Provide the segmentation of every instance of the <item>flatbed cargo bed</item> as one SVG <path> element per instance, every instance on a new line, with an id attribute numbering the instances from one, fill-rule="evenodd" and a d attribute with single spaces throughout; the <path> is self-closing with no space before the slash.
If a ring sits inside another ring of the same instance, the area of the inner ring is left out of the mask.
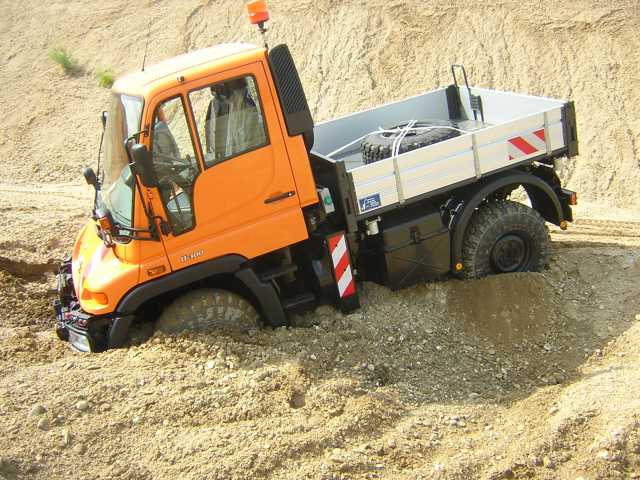
<path id="1" fill-rule="evenodd" d="M 574 107 L 572 102 L 485 89 L 451 86 L 447 87 L 329 121 L 317 124 L 314 130 L 315 139 L 311 157 L 317 162 L 329 162 L 345 168 L 355 215 L 359 220 L 376 215 L 384 210 L 446 191 L 506 169 L 535 162 L 550 163 L 555 157 L 577 155 L 577 145 Z M 363 163 L 359 140 L 371 133 L 413 120 L 419 121 L 424 119 L 456 123 L 462 131 L 459 136 L 368 164 Z M 481 98 L 482 116 L 471 109 L 470 94 Z"/>

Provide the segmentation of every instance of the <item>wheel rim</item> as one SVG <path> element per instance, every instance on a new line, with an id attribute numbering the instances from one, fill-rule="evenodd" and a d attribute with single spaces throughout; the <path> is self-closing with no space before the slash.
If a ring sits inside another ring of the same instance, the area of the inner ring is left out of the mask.
<path id="1" fill-rule="evenodd" d="M 505 273 L 524 271 L 530 259 L 530 249 L 527 241 L 517 234 L 511 233 L 500 238 L 494 245 L 491 252 L 491 259 L 494 269 L 499 273 Z"/>

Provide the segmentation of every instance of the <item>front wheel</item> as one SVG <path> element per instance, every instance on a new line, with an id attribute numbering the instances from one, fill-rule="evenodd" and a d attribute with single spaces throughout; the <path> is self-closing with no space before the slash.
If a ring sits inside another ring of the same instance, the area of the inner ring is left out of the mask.
<path id="1" fill-rule="evenodd" d="M 245 332 L 259 326 L 259 316 L 257 312 L 249 302 L 238 294 L 225 290 L 209 288 L 199 288 L 182 294 L 164 309 L 157 321 L 156 328 L 164 333 L 173 334 L 185 331 L 204 332 L 217 328 L 231 329 Z"/>
<path id="2" fill-rule="evenodd" d="M 463 278 L 479 278 L 492 274 L 533 271 L 541 271 L 546 267 L 549 257 L 550 240 L 548 230 L 544 220 L 538 212 L 520 203 L 509 201 L 500 201 L 482 206 L 475 213 L 465 233 L 462 252 L 462 262 L 464 266 L 462 273 Z"/>

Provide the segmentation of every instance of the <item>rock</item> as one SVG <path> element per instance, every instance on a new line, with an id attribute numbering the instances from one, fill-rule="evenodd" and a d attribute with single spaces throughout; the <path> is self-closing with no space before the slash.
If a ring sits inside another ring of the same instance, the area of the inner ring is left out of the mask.
<path id="1" fill-rule="evenodd" d="M 132 419 L 132 424 L 136 425 L 140 423 L 141 421 L 141 420 L 140 416 L 134 416 Z"/>
<path id="2" fill-rule="evenodd" d="M 542 462 L 543 466 L 549 469 L 554 469 L 556 465 L 555 464 L 554 460 L 552 459 L 548 456 L 544 456 Z"/>
<path id="3" fill-rule="evenodd" d="M 89 408 L 89 403 L 85 400 L 81 400 L 76 403 L 76 408 L 81 411 L 87 411 Z"/>
<path id="4" fill-rule="evenodd" d="M 514 478 L 514 473 L 512 469 L 510 468 L 508 468 L 501 472 L 500 477 L 500 478 L 509 479 Z"/>
<path id="5" fill-rule="evenodd" d="M 335 463 L 343 463 L 344 461 L 343 452 L 340 448 L 334 448 L 330 457 L 330 461 L 334 462 Z"/>
<path id="6" fill-rule="evenodd" d="M 45 413 L 46 413 L 46 408 L 42 405 L 38 404 L 33 406 L 30 412 L 30 415 L 35 416 L 41 415 Z"/>
<path id="7" fill-rule="evenodd" d="M 37 426 L 38 429 L 46 431 L 47 430 L 50 428 L 50 423 L 48 419 L 49 418 L 43 417 L 38 421 Z"/>
<path id="8" fill-rule="evenodd" d="M 311 354 L 309 358 L 313 361 L 316 361 L 317 360 L 317 356 L 315 354 Z"/>
<path id="9" fill-rule="evenodd" d="M 79 443 L 74 446 L 73 451 L 75 453 L 81 455 L 85 453 L 86 449 L 85 445 L 81 443 Z"/>
<path id="10" fill-rule="evenodd" d="M 205 368 L 206 370 L 210 370 L 214 369 L 215 365 L 215 361 L 211 360 L 206 363 Z"/>
<path id="11" fill-rule="evenodd" d="M 611 434 L 611 438 L 613 442 L 616 446 L 622 446 L 624 442 L 626 434 L 623 428 L 616 428 Z"/>
<path id="12" fill-rule="evenodd" d="M 71 442 L 71 435 L 68 429 L 64 429 L 62 432 L 62 442 L 63 446 L 68 446 Z"/>
<path id="13" fill-rule="evenodd" d="M 543 460 L 536 456 L 531 456 L 530 458 L 529 456 L 529 461 L 532 466 L 539 466 L 543 465 Z"/>
<path id="14" fill-rule="evenodd" d="M 393 449 L 396 448 L 397 444 L 396 444 L 395 440 L 392 439 L 388 441 L 388 446 Z"/>

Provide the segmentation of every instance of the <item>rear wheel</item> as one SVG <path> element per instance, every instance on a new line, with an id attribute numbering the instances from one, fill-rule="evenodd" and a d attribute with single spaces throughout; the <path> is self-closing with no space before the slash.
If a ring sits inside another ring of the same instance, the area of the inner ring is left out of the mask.
<path id="1" fill-rule="evenodd" d="M 203 332 L 218 328 L 246 331 L 259 327 L 259 315 L 251 304 L 241 296 L 232 292 L 220 289 L 203 288 L 187 292 L 176 299 L 164 309 L 157 321 L 156 328 L 164 333 L 174 334 L 184 331 Z"/>
<path id="2" fill-rule="evenodd" d="M 510 201 L 500 201 L 480 207 L 475 213 L 465 233 L 462 252 L 462 262 L 464 266 L 462 273 L 463 278 L 478 278 L 493 274 L 532 271 L 542 271 L 547 265 L 550 245 L 549 234 L 544 220 L 538 212 L 522 204 Z"/>

